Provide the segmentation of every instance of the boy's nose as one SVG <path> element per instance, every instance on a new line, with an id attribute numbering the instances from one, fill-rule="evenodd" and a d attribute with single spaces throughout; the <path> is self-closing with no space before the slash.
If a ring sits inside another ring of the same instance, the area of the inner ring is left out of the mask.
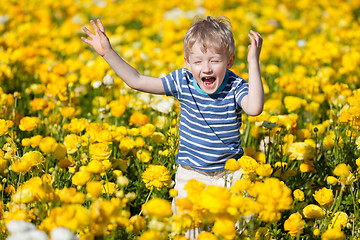
<path id="1" fill-rule="evenodd" d="M 209 63 L 204 62 L 203 67 L 202 65 L 202 70 L 204 73 L 208 73 L 212 71 L 211 67 L 210 67 Z"/>

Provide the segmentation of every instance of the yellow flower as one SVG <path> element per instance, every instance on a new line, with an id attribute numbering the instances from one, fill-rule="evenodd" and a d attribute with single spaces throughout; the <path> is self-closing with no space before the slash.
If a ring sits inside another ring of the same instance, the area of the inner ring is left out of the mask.
<path id="1" fill-rule="evenodd" d="M 20 124 L 19 126 L 20 130 L 25 131 L 30 131 L 34 130 L 41 121 L 40 120 L 38 117 L 25 117 L 20 120 Z"/>
<path id="2" fill-rule="evenodd" d="M 251 190 L 255 195 L 256 201 L 263 206 L 258 216 L 265 222 L 271 222 L 278 221 L 281 216 L 281 211 L 290 209 L 293 201 L 292 197 L 292 193 L 291 189 L 286 186 L 283 182 L 276 178 L 267 178 L 262 182 L 256 182 Z"/>
<path id="3" fill-rule="evenodd" d="M 240 169 L 240 165 L 238 161 L 236 159 L 232 158 L 231 158 L 227 160 L 225 164 L 225 169 L 230 171 L 234 171 L 233 172 L 238 170 Z"/>
<path id="4" fill-rule="evenodd" d="M 10 121 L 8 120 L 0 119 L 0 136 L 4 135 L 8 133 L 8 130 L 10 126 Z"/>
<path id="5" fill-rule="evenodd" d="M 311 218 L 309 219 L 316 218 L 322 218 L 324 215 L 325 214 L 322 208 L 317 205 L 313 204 L 310 204 L 303 208 L 303 215 L 307 218 Z"/>
<path id="6" fill-rule="evenodd" d="M 64 139 L 64 145 L 65 145 L 67 149 L 67 153 L 70 154 L 74 153 L 78 150 L 78 146 L 80 146 L 81 141 L 81 137 L 75 134 L 68 134 L 70 135 L 66 135 Z"/>
<path id="7" fill-rule="evenodd" d="M 112 151 L 106 143 L 94 143 L 89 146 L 89 151 L 90 159 L 95 160 L 104 160 L 109 159 L 110 155 L 111 155 Z"/>
<path id="8" fill-rule="evenodd" d="M 162 144 L 166 142 L 166 137 L 160 132 L 154 132 L 151 136 L 152 141 L 156 144 Z"/>
<path id="9" fill-rule="evenodd" d="M 351 173 L 352 169 L 350 165 L 343 163 L 339 163 L 341 164 L 338 164 L 335 168 L 333 172 L 334 174 L 335 175 L 342 178 L 347 178 Z"/>
<path id="10" fill-rule="evenodd" d="M 308 144 L 304 142 L 296 142 L 292 144 L 291 144 L 289 148 L 289 156 L 290 160 L 311 160 L 313 159 L 315 155 L 315 151 L 313 147 Z"/>
<path id="11" fill-rule="evenodd" d="M 80 172 L 76 172 L 72 178 L 72 183 L 77 186 L 81 186 L 85 185 L 89 180 L 90 182 L 91 176 L 91 175 L 89 172 L 85 171 L 78 171 Z"/>
<path id="12" fill-rule="evenodd" d="M 63 117 L 68 118 L 72 117 L 75 113 L 75 108 L 70 106 L 66 106 L 61 108 L 60 109 L 60 113 Z"/>
<path id="13" fill-rule="evenodd" d="M 86 128 L 88 124 L 88 120 L 84 118 L 79 118 L 81 119 L 73 118 L 70 123 L 67 125 L 63 124 L 65 125 L 63 127 L 67 130 L 76 134 L 81 132 Z"/>
<path id="14" fill-rule="evenodd" d="M 59 160 L 63 159 L 66 155 L 67 153 L 67 149 L 65 145 L 61 143 L 58 143 L 56 146 L 55 150 L 54 151 L 54 157 Z"/>
<path id="15" fill-rule="evenodd" d="M 277 65 L 271 64 L 269 66 L 268 64 L 265 68 L 265 72 L 272 75 L 277 74 L 279 71 L 279 67 Z"/>
<path id="16" fill-rule="evenodd" d="M 135 141 L 130 137 L 124 137 L 120 142 L 119 147 L 121 151 L 122 154 L 125 155 L 131 150 L 135 147 Z"/>
<path id="17" fill-rule="evenodd" d="M 37 166 L 43 162 L 44 161 L 44 157 L 43 156 L 40 152 L 36 151 L 30 151 L 32 152 L 28 152 L 23 155 L 20 161 L 16 160 L 14 160 L 12 165 L 11 166 L 11 170 L 15 172 L 20 173 L 18 172 L 24 173 L 28 172 L 32 167 Z"/>
<path id="18" fill-rule="evenodd" d="M 161 239 L 161 232 L 157 231 L 153 229 L 150 229 L 142 233 L 142 235 L 137 239 L 142 240 L 150 240 Z"/>
<path id="19" fill-rule="evenodd" d="M 337 146 L 341 147 L 343 144 L 343 140 L 341 136 L 336 136 L 334 131 L 331 130 L 324 138 L 323 141 L 323 146 L 327 149 L 332 149 L 337 143 Z"/>
<path id="20" fill-rule="evenodd" d="M 327 183 L 333 185 L 337 184 L 339 182 L 337 178 L 333 176 L 328 176 L 327 179 Z"/>
<path id="21" fill-rule="evenodd" d="M 327 207 L 331 205 L 333 201 L 334 195 L 333 196 L 333 191 L 324 187 L 324 188 L 317 190 L 313 195 L 316 201 L 322 206 Z"/>
<path id="22" fill-rule="evenodd" d="M 114 194 L 116 192 L 117 188 L 116 184 L 112 182 L 106 182 L 103 186 L 102 193 L 109 194 Z"/>
<path id="23" fill-rule="evenodd" d="M 199 234 L 197 240 L 218 240 L 218 238 L 213 234 L 209 232 L 202 232 L 200 233 Z"/>
<path id="24" fill-rule="evenodd" d="M 34 136 L 30 138 L 30 143 L 31 147 L 32 147 L 34 148 L 39 146 L 40 142 L 43 137 L 44 136 L 38 135 Z"/>
<path id="25" fill-rule="evenodd" d="M 236 235 L 235 223 L 231 220 L 223 217 L 224 218 L 217 218 L 213 227 L 212 230 L 215 234 L 219 234 L 223 239 L 234 239 Z"/>
<path id="26" fill-rule="evenodd" d="M 113 141 L 113 136 L 111 132 L 112 131 L 106 130 L 108 129 L 104 129 L 100 131 L 95 135 L 96 142 L 97 141 L 101 143 L 109 143 Z"/>
<path id="27" fill-rule="evenodd" d="M 295 96 L 287 96 L 284 98 L 284 102 L 285 108 L 286 108 L 288 112 L 293 112 L 299 109 L 307 104 L 306 100 L 303 99 Z"/>
<path id="28" fill-rule="evenodd" d="M 230 188 L 233 194 L 241 193 L 243 194 L 251 188 L 252 184 L 251 180 L 247 178 L 243 179 L 241 179 L 237 180 L 231 188 Z"/>
<path id="29" fill-rule="evenodd" d="M 36 199 L 34 194 L 30 189 L 24 188 L 26 189 L 19 190 L 11 196 L 12 202 L 20 204 L 21 203 L 32 203 L 36 201 Z"/>
<path id="30" fill-rule="evenodd" d="M 93 160 L 89 162 L 85 169 L 86 171 L 90 173 L 94 173 L 99 174 L 105 172 L 105 168 L 102 162 L 98 160 Z"/>
<path id="31" fill-rule="evenodd" d="M 146 219 L 145 221 L 144 217 L 137 215 L 135 215 L 130 218 L 131 228 L 132 231 L 139 232 L 143 229 L 145 228 L 146 224 Z"/>
<path id="32" fill-rule="evenodd" d="M 273 169 L 270 164 L 261 164 L 256 168 L 256 172 L 259 176 L 266 177 L 270 176 L 273 172 Z"/>
<path id="33" fill-rule="evenodd" d="M 336 228 L 340 230 L 345 228 L 348 222 L 348 215 L 344 212 L 336 212 L 332 219 L 331 220 L 330 224 L 329 224 L 328 228 Z"/>
<path id="34" fill-rule="evenodd" d="M 283 105 L 280 99 L 273 99 L 271 98 L 267 100 L 266 101 L 264 105 L 264 111 L 268 112 L 272 114 L 280 114 L 280 113 L 282 109 Z"/>
<path id="35" fill-rule="evenodd" d="M 57 141 L 52 137 L 45 137 L 40 140 L 39 146 L 41 151 L 46 154 L 49 154 L 54 152 L 57 146 Z"/>
<path id="36" fill-rule="evenodd" d="M 305 199 L 304 192 L 299 189 L 295 189 L 297 190 L 294 190 L 293 194 L 295 199 L 297 199 L 299 201 L 304 201 Z"/>
<path id="37" fill-rule="evenodd" d="M 288 233 L 292 236 L 296 236 L 299 235 L 303 233 L 303 229 L 306 221 L 302 220 L 302 217 L 300 213 L 296 212 L 296 213 L 291 214 L 288 219 L 284 222 L 284 230 L 290 232 Z"/>
<path id="38" fill-rule="evenodd" d="M 157 190 L 165 186 L 169 186 L 170 185 L 172 180 L 171 181 L 170 173 L 166 167 L 161 165 L 152 165 L 151 163 L 143 173 L 142 178 L 146 186 L 146 188 L 150 189 L 154 186 Z"/>
<path id="39" fill-rule="evenodd" d="M 253 198 L 247 197 L 245 197 L 241 195 L 232 195 L 230 201 L 230 205 L 231 207 L 227 209 L 230 210 L 231 208 L 235 208 L 240 216 L 248 216 L 251 214 L 258 214 L 261 210 L 263 208 L 261 203 L 256 202 Z M 236 216 L 236 211 L 235 214 L 231 214 L 235 216 Z"/>
<path id="40" fill-rule="evenodd" d="M 169 217 L 173 214 L 171 208 L 171 204 L 167 200 L 159 198 L 153 198 L 146 203 L 142 205 L 142 210 L 145 216 L 161 218 Z"/>
<path id="41" fill-rule="evenodd" d="M 152 158 L 152 156 L 151 152 L 145 149 L 141 149 L 136 152 L 137 160 L 138 158 L 141 162 L 145 163 L 149 162 Z"/>
<path id="42" fill-rule="evenodd" d="M 145 140 L 141 137 L 137 137 L 135 140 L 135 147 L 137 148 L 141 148 L 145 146 L 146 144 Z"/>
<path id="43" fill-rule="evenodd" d="M 256 160 L 249 156 L 243 156 L 237 161 L 239 161 L 241 168 L 241 170 L 243 174 L 247 174 L 254 173 L 259 165 L 259 164 Z"/>
<path id="44" fill-rule="evenodd" d="M 224 187 L 220 187 L 212 185 L 206 188 L 206 190 L 201 192 L 200 195 L 201 199 L 200 203 L 202 207 L 212 213 L 217 214 L 226 212 L 227 207 L 228 209 L 229 202 L 231 195 L 230 191 L 226 188 Z"/>
<path id="45" fill-rule="evenodd" d="M 326 230 L 321 236 L 321 240 L 338 240 L 345 239 L 346 237 L 346 235 L 340 229 L 334 228 L 333 228 Z"/>
<path id="46" fill-rule="evenodd" d="M 311 161 L 306 160 L 305 162 L 304 160 L 304 162 L 300 164 L 300 171 L 304 173 L 313 172 L 315 172 L 314 163 Z"/>
<path id="47" fill-rule="evenodd" d="M 356 159 L 356 164 L 359 168 L 360 167 L 360 157 Z"/>
<path id="48" fill-rule="evenodd" d="M 141 136 L 145 138 L 145 137 L 149 137 L 155 132 L 156 128 L 153 124 L 148 123 L 140 127 L 140 132 Z"/>
<path id="49" fill-rule="evenodd" d="M 200 193 L 205 190 L 206 186 L 203 182 L 194 179 L 190 179 L 185 185 L 184 190 L 188 191 L 187 192 L 187 198 L 193 203 L 200 203 Z"/>
<path id="50" fill-rule="evenodd" d="M 49 232 L 56 227 L 65 227 L 73 231 L 80 231 L 85 229 L 90 223 L 88 210 L 84 207 L 80 205 L 76 204 L 71 204 L 67 205 L 64 205 L 60 207 L 56 207 L 49 210 L 46 218 L 42 222 L 39 227 L 39 229 Z"/>
<path id="51" fill-rule="evenodd" d="M 173 198 L 177 196 L 178 194 L 178 190 L 174 189 L 170 189 L 169 192 L 170 197 L 174 197 Z"/>
<path id="52" fill-rule="evenodd" d="M 62 189 L 61 190 L 57 189 L 55 191 L 56 194 L 62 202 L 67 203 L 76 204 L 80 204 L 84 203 L 85 199 L 85 194 L 78 192 L 77 192 L 75 188 L 72 187 L 68 188 L 66 187 Z"/>

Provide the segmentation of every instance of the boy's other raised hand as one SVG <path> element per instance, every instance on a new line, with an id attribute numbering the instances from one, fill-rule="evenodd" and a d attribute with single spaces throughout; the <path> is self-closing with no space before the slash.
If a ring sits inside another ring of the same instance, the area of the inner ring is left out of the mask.
<path id="1" fill-rule="evenodd" d="M 259 61 L 259 58 L 263 41 L 263 40 L 260 34 L 259 33 L 252 30 L 250 30 L 250 32 L 248 35 L 251 41 L 251 43 L 252 44 L 248 45 L 249 52 L 248 53 L 248 62 L 253 61 Z"/>
<path id="2" fill-rule="evenodd" d="M 97 19 L 97 22 L 98 26 L 92 19 L 90 22 L 95 32 L 95 34 L 93 34 L 90 30 L 85 27 L 83 27 L 83 31 L 90 37 L 90 39 L 84 38 L 86 37 L 81 37 L 82 41 L 83 41 L 93 47 L 93 48 L 99 55 L 103 56 L 107 53 L 106 52 L 112 49 L 110 42 L 107 36 L 106 36 L 104 27 L 100 19 Z"/>

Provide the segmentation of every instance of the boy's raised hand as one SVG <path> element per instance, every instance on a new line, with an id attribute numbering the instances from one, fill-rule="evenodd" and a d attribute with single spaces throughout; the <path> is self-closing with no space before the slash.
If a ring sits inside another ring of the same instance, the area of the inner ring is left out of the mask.
<path id="1" fill-rule="evenodd" d="M 106 52 L 112 49 L 110 42 L 107 36 L 106 36 L 104 27 L 100 19 L 97 19 L 97 21 L 98 27 L 96 24 L 92 19 L 90 22 L 95 32 L 95 35 L 89 30 L 85 27 L 83 27 L 83 31 L 92 39 L 88 39 L 84 37 L 80 38 L 86 43 L 93 47 L 94 49 L 99 55 L 103 56 L 107 53 Z"/>
<path id="2" fill-rule="evenodd" d="M 248 55 L 248 59 L 247 57 L 248 62 L 253 61 L 259 61 L 259 58 L 261 50 L 263 40 L 260 34 L 259 33 L 252 30 L 250 30 L 250 32 L 248 35 L 251 41 L 251 43 L 248 47 L 249 50 Z"/>

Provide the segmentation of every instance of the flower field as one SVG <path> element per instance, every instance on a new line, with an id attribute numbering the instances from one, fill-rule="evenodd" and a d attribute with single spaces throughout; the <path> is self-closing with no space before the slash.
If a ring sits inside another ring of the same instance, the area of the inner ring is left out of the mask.
<path id="1" fill-rule="evenodd" d="M 297 1 L 283 0 L 187 0 L 179 1 L 157 0 L 146 1 L 140 0 L 65 0 L 59 1 L 20 0 L 3 2 L 0 6 L 0 207 L 0 239 L 139 239 L 144 240 L 163 239 L 186 240 L 185 231 L 196 226 L 208 231 L 199 234 L 198 239 L 360 239 L 360 195 L 359 191 L 360 163 L 360 2 L 353 0 L 301 0 Z M 89 26 L 89 19 L 101 18 L 114 49 L 142 74 L 159 77 L 184 66 L 182 40 L 195 16 L 226 16 L 231 20 L 236 44 L 236 62 L 231 70 L 247 80 L 247 34 L 250 29 L 260 32 L 264 40 L 260 61 L 266 99 L 263 113 L 256 117 L 243 116 L 243 124 L 240 130 L 246 155 L 240 159 L 230 159 L 225 166 L 230 171 L 241 169 L 244 177 L 229 188 L 212 186 L 206 187 L 200 182 L 190 180 L 186 186 L 189 197 L 176 201 L 180 214 L 172 215 L 171 200 L 177 194 L 173 187 L 176 168 L 175 158 L 178 140 L 179 104 L 174 98 L 141 93 L 129 88 L 92 49 L 80 40 L 83 26 Z"/>

